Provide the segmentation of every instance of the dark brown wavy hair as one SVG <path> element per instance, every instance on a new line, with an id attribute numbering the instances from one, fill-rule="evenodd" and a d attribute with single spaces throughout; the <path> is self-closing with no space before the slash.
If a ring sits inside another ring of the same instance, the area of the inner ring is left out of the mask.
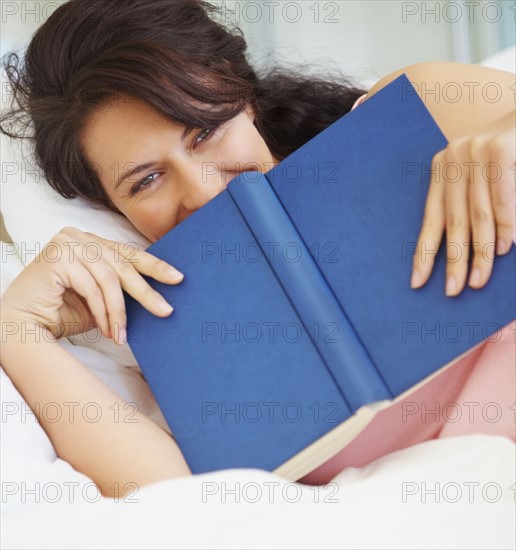
<path id="1" fill-rule="evenodd" d="M 93 113 L 118 98 L 133 98 L 146 103 L 171 121 L 192 128 L 214 128 L 232 118 L 250 104 L 256 115 L 254 124 L 275 158 L 282 160 L 350 110 L 356 99 L 366 91 L 354 85 L 344 76 L 313 76 L 300 66 L 296 69 L 268 68 L 259 73 L 252 68 L 246 56 L 247 45 L 240 28 L 224 24 L 222 7 L 200 0 L 71 0 L 58 8 L 36 32 L 22 58 L 15 52 L 8 53 L 1 60 L 8 77 L 12 101 L 9 109 L 0 115 L 0 131 L 11 138 L 31 140 L 35 160 L 51 187 L 65 198 L 81 197 L 116 210 L 102 186 L 97 172 L 84 155 L 81 145 L 81 135 Z M 32 135 L 26 136 L 29 125 L 33 130 Z"/>

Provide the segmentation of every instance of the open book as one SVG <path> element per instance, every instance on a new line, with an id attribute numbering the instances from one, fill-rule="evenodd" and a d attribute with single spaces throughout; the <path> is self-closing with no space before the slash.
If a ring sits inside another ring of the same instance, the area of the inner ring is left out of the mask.
<path id="1" fill-rule="evenodd" d="M 455 363 L 515 318 L 515 246 L 507 255 L 496 258 L 490 280 L 482 290 L 465 289 L 458 297 L 448 298 L 444 293 L 446 258 L 445 237 L 429 282 L 419 290 L 410 289 L 410 278 L 428 190 L 432 158 L 448 142 L 404 74 L 353 111 L 345 115 L 267 173 L 244 172 L 230 182 L 225 190 L 147 249 L 186 274 L 181 285 L 166 285 L 146 276 L 146 280 L 176 308 L 168 318 L 157 318 L 126 293 L 128 342 L 193 474 L 238 467 L 262 468 L 296 481 L 322 464 L 350 443 L 382 409 L 389 407 Z"/>

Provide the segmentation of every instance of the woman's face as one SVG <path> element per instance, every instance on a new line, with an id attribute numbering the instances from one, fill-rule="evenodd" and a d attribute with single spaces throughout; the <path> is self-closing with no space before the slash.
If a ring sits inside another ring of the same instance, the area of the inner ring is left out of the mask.
<path id="1" fill-rule="evenodd" d="M 246 110 L 213 131 L 200 129 L 192 130 L 187 136 L 183 135 L 185 127 L 171 122 L 142 102 L 127 98 L 99 109 L 90 120 L 82 137 L 82 144 L 88 161 L 94 164 L 98 172 L 101 182 L 112 202 L 147 239 L 154 242 L 225 189 L 228 183 L 239 173 L 251 170 L 267 172 L 277 163 L 253 123 L 254 117 L 250 110 Z M 127 177 L 126 172 L 140 166 L 142 168 Z"/>

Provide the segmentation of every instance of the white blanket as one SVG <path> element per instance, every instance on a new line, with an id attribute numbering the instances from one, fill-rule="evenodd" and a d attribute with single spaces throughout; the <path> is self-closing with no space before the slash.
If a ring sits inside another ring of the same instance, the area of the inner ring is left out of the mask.
<path id="1" fill-rule="evenodd" d="M 1 548 L 10 548 L 271 548 L 514 548 L 516 544 L 515 495 L 515 445 L 505 437 L 474 435 L 434 440 L 386 456 L 363 468 L 349 468 L 338 475 L 329 486 L 314 487 L 288 482 L 270 473 L 256 469 L 233 469 L 183 479 L 163 481 L 140 489 L 120 500 L 101 497 L 89 478 L 73 469 L 68 463 L 58 458 L 47 436 L 6 374 L 0 370 L 2 418 L 2 519 Z M 65 340 L 63 344 L 127 401 L 136 401 L 143 412 L 161 422 L 154 400 L 137 372 L 117 363 L 106 353 L 73 345 Z M 6 249 L 2 244 L 2 293 L 23 266 L 15 255 L 4 253 Z"/>

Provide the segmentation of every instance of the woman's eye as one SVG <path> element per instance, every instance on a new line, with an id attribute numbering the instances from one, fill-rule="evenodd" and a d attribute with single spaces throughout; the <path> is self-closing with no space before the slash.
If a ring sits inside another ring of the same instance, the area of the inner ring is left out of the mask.
<path id="1" fill-rule="evenodd" d="M 149 183 L 146 184 L 146 182 L 150 182 L 155 181 L 154 179 L 150 180 L 155 176 L 159 176 L 161 174 L 157 173 L 152 173 L 147 176 L 135 185 L 131 191 L 130 195 L 132 196 L 138 193 L 149 186 Z"/>
<path id="2" fill-rule="evenodd" d="M 218 127 L 214 129 L 207 128 L 200 132 L 194 141 L 194 147 L 198 144 L 203 142 L 207 142 L 213 135 Z"/>

